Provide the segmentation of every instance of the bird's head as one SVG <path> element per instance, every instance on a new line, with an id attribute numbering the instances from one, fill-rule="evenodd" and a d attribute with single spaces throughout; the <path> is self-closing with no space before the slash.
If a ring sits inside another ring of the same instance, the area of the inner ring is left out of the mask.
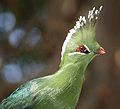
<path id="1" fill-rule="evenodd" d="M 76 24 L 73 29 L 70 30 L 66 38 L 62 47 L 61 60 L 62 61 L 66 61 L 68 60 L 69 62 L 72 61 L 78 62 L 82 60 L 82 62 L 90 62 L 93 58 L 94 57 L 97 55 L 105 54 L 105 50 L 100 46 L 96 40 L 96 26 L 97 20 L 99 16 L 100 12 L 102 8 L 102 6 L 100 6 L 100 8 L 98 10 L 94 8 L 90 11 L 89 12 L 87 18 L 84 16 L 80 16 L 79 20 L 76 23 Z"/>

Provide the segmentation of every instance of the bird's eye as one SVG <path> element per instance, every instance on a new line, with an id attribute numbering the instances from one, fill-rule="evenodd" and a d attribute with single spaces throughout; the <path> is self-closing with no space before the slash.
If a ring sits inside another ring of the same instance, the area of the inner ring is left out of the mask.
<path id="1" fill-rule="evenodd" d="M 90 53 L 90 51 L 89 51 L 87 46 L 83 45 L 80 45 L 76 50 L 76 52 L 78 52 L 86 54 Z"/>

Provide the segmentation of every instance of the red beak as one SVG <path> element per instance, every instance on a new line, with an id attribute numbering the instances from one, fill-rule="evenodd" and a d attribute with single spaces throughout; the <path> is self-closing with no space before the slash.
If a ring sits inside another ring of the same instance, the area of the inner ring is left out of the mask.
<path id="1" fill-rule="evenodd" d="M 102 55 L 106 53 L 106 52 L 101 46 L 96 53 L 97 54 Z"/>

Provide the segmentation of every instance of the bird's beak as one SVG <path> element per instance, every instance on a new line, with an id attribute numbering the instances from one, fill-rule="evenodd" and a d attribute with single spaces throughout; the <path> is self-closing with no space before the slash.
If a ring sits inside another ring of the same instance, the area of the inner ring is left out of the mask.
<path id="1" fill-rule="evenodd" d="M 106 53 L 105 49 L 101 47 L 95 52 L 95 54 L 102 55 Z"/>

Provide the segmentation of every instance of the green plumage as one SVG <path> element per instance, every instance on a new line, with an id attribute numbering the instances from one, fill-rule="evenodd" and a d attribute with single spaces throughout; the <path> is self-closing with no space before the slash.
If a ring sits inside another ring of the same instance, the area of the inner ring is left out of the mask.
<path id="1" fill-rule="evenodd" d="M 87 66 L 90 62 L 96 55 L 95 53 L 100 47 L 100 46 L 96 41 L 95 37 L 96 25 L 92 20 L 96 20 L 93 17 L 91 21 L 90 20 L 89 22 L 90 18 L 88 18 L 88 22 L 82 19 L 80 22 L 79 20 L 80 25 L 75 25 L 78 26 L 73 29 L 74 32 L 70 32 L 70 33 L 67 37 L 71 37 L 69 40 L 66 37 L 66 40 L 64 43 L 62 50 L 62 56 L 60 65 L 59 69 L 55 74 L 48 76 L 32 80 L 28 82 L 21 86 L 10 95 L 9 97 L 2 101 L 0 105 L 0 109 L 75 109 L 75 107 L 79 98 L 83 82 L 84 82 L 84 73 Z M 80 53 L 76 52 L 76 48 L 80 45 L 85 45 L 89 48 L 90 52 L 91 53 L 86 54 L 84 53 Z M 94 9 L 92 16 L 96 17 L 94 14 L 96 10 Z M 81 25 L 82 21 L 83 20 L 85 24 Z M 98 12 L 97 16 L 97 18 L 99 14 Z"/>

